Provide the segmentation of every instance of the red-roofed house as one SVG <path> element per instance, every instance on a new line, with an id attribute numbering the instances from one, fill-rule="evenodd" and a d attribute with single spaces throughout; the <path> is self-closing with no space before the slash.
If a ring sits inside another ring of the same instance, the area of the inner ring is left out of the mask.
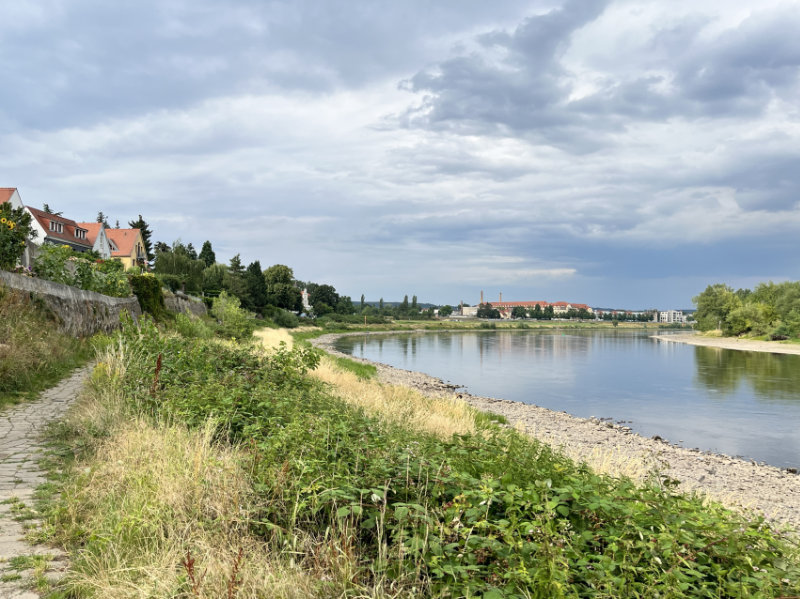
<path id="1" fill-rule="evenodd" d="M 32 222 L 33 228 L 39 234 L 35 237 L 37 244 L 46 243 L 58 245 L 67 245 L 78 252 L 86 252 L 92 250 L 92 245 L 87 238 L 88 231 L 70 219 L 27 206 L 26 210 L 33 216 Z"/>
<path id="2" fill-rule="evenodd" d="M 109 228 L 104 230 L 111 246 L 111 257 L 118 258 L 122 261 L 126 268 L 130 268 L 134 266 L 144 266 L 147 261 L 147 257 L 142 236 L 139 229 L 113 229 Z"/>
<path id="3" fill-rule="evenodd" d="M 106 233 L 106 228 L 103 223 L 93 222 L 81 222 L 77 225 L 87 230 L 86 238 L 88 242 L 92 244 L 92 249 L 97 252 L 104 259 L 111 258 L 112 254 L 110 242 Z"/>
<path id="4" fill-rule="evenodd" d="M 0 188 L 0 204 L 7 202 L 10 202 L 12 208 L 24 208 L 19 194 L 17 188 Z"/>

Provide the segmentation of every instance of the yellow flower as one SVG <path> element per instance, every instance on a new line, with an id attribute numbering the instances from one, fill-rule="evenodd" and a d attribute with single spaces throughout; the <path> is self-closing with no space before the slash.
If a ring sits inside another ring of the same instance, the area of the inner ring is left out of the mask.
<path id="1" fill-rule="evenodd" d="M 8 220 L 4 217 L 0 217 L 0 223 L 5 224 L 7 221 Z"/>
<path id="2" fill-rule="evenodd" d="M 15 223 L 11 221 L 7 221 L 9 222 L 7 223 L 10 230 L 13 230 L 15 226 Z"/>

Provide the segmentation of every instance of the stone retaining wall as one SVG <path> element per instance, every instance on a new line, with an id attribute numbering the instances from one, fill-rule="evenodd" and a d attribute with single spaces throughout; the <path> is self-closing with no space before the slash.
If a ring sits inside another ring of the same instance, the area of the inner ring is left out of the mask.
<path id="1" fill-rule="evenodd" d="M 185 294 L 180 291 L 173 293 L 164 290 L 164 300 L 166 309 L 172 312 L 179 313 L 184 313 L 187 311 L 197 316 L 204 316 L 207 312 L 206 307 L 202 300 Z"/>
<path id="2" fill-rule="evenodd" d="M 41 299 L 60 321 L 60 327 L 64 332 L 76 336 L 87 336 L 101 331 L 108 332 L 119 327 L 121 313 L 125 311 L 137 318 L 141 315 L 141 309 L 136 297 L 122 298 L 109 297 L 95 292 L 81 290 L 70 286 L 41 279 L 28 277 L 0 270 L 0 282 L 17 291 L 28 293 L 34 298 Z"/>

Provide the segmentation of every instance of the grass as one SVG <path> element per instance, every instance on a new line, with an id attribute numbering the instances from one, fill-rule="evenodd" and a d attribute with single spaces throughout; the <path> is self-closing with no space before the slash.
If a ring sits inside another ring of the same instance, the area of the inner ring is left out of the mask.
<path id="1" fill-rule="evenodd" d="M 139 331 L 129 326 L 105 348 L 84 399 L 59 430 L 66 458 L 60 497 L 53 495 L 46 510 L 48 538 L 72 549 L 72 570 L 58 591 L 69 597 L 371 597 L 380 598 L 441 597 L 781 597 L 800 593 L 800 562 L 795 545 L 774 535 L 760 520 L 749 521 L 714 504 L 675 492 L 672 480 L 654 476 L 644 484 L 603 476 L 457 402 L 431 400 L 409 391 L 365 379 L 301 345 L 290 350 L 281 336 L 272 338 L 272 349 L 164 335 L 145 323 Z"/>
<path id="2" fill-rule="evenodd" d="M 9 289 L 0 284 L 0 407 L 33 398 L 41 391 L 53 385 L 68 372 L 85 363 L 93 352 L 89 341 L 76 339 L 59 332 L 56 320 L 42 304 L 30 299 L 27 295 Z"/>

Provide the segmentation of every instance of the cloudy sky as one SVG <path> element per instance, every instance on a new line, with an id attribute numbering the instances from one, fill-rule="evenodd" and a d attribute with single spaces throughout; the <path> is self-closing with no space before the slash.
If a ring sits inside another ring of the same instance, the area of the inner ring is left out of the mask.
<path id="1" fill-rule="evenodd" d="M 488 298 L 583 302 L 594 306 L 684 308 L 709 282 L 749 288 L 761 281 L 800 279 L 800 3 L 765 0 L 534 0 L 527 2 L 468 0 L 227 0 L 35 0 L 0 3 L 0 74 L 0 187 L 18 187 L 24 203 L 40 208 L 43 202 L 77 220 L 93 220 L 99 210 L 124 224 L 141 213 L 160 241 L 211 242 L 221 262 L 240 252 L 243 261 L 290 265 L 299 279 L 329 283 L 355 298 L 398 300 L 406 293 L 434 303 L 477 303 L 481 289 Z"/>

